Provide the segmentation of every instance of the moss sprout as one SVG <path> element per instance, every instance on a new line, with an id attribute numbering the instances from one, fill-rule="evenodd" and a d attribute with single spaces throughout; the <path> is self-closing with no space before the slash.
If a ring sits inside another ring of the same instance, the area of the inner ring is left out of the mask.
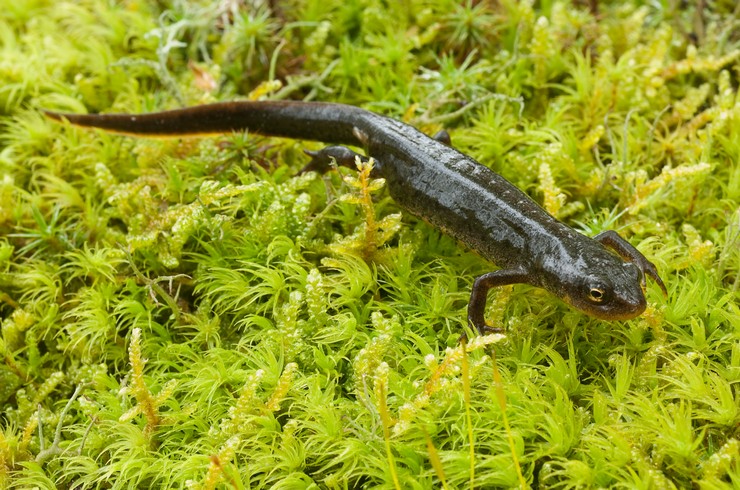
<path id="1" fill-rule="evenodd" d="M 145 415 L 146 423 L 144 434 L 150 438 L 161 422 L 161 417 L 159 413 L 159 407 L 170 397 L 176 386 L 176 380 L 172 380 L 165 385 L 157 396 L 153 396 L 146 384 L 144 377 L 144 366 L 147 360 L 142 357 L 141 346 L 141 329 L 135 328 L 132 333 L 129 350 L 129 357 L 132 369 L 131 382 L 131 391 L 136 400 L 137 404 L 119 418 L 119 422 L 126 422 L 141 414 Z"/>
<path id="2" fill-rule="evenodd" d="M 330 249 L 337 255 L 351 254 L 356 255 L 366 261 L 376 261 L 381 263 L 388 260 L 388 250 L 384 250 L 384 245 L 391 240 L 401 227 L 401 215 L 397 213 L 388 215 L 378 220 L 375 215 L 375 209 L 371 195 L 384 187 L 384 179 L 371 179 L 370 176 L 374 163 L 372 159 L 367 162 L 363 162 L 358 158 L 356 163 L 358 170 L 357 176 L 349 175 L 344 176 L 344 181 L 354 192 L 340 196 L 341 201 L 361 206 L 364 217 L 364 224 L 351 237 L 343 237 L 339 242 L 330 245 Z"/>

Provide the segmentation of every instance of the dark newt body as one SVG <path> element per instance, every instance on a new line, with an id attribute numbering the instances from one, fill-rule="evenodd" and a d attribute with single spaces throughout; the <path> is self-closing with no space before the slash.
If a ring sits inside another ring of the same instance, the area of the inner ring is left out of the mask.
<path id="1" fill-rule="evenodd" d="M 82 115 L 47 113 L 53 119 L 68 119 L 73 124 L 140 136 L 174 136 L 247 130 L 265 135 L 361 146 L 376 160 L 373 175 L 385 178 L 390 194 L 400 206 L 438 227 L 502 268 L 477 278 L 473 287 L 468 312 L 469 323 L 481 332 L 490 331 L 483 318 L 487 291 L 492 287 L 516 283 L 525 283 L 546 289 L 573 306 L 595 317 L 610 320 L 630 319 L 642 313 L 646 305 L 643 289 L 647 273 L 665 290 L 654 266 L 638 251 L 613 231 L 608 231 L 592 239 L 578 233 L 551 216 L 525 194 L 502 177 L 473 159 L 401 122 L 356 107 L 340 104 L 320 103 L 259 101 L 222 103 L 151 114 Z M 323 171 L 331 160 L 353 167 L 355 154 L 344 147 L 332 146 L 310 154 L 314 157 L 308 167 Z"/>

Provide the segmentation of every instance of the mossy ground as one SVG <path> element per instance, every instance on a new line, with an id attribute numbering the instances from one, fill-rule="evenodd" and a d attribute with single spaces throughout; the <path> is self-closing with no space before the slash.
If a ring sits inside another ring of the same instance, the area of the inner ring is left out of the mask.
<path id="1" fill-rule="evenodd" d="M 236 2 L 0 0 L 0 408 L 0 488 L 487 488 L 531 485 L 539 487 L 726 488 L 740 485 L 738 382 L 740 378 L 740 96 L 740 13 L 732 0 L 707 1 L 700 12 L 680 0 L 645 2 L 586 2 L 313 0 Z M 134 139 L 52 123 L 39 110 L 144 112 L 246 97 L 322 100 L 354 104 L 404 120 L 430 134 L 446 126 L 455 146 L 504 175 L 569 224 L 589 235 L 615 228 L 656 263 L 670 291 L 666 299 L 649 283 L 649 310 L 637 320 L 613 323 L 591 320 L 538 289 L 520 286 L 491 294 L 489 320 L 508 329 L 507 339 L 486 348 L 472 341 L 468 359 L 457 348 L 472 279 L 492 267 L 437 231 L 400 211 L 377 184 L 350 172 L 297 175 L 307 143 L 236 134 L 213 138 L 161 140 Z"/>

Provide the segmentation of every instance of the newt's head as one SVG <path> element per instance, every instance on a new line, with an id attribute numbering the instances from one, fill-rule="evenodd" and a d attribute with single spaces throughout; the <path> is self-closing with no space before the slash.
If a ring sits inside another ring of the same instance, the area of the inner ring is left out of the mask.
<path id="1" fill-rule="evenodd" d="M 615 257 L 617 263 L 607 269 L 602 269 L 582 276 L 580 281 L 574 283 L 563 299 L 578 309 L 596 318 L 607 320 L 626 320 L 639 316 L 646 309 L 646 301 L 643 289 L 644 285 L 644 278 L 643 274 L 636 265 L 630 262 L 625 262 Z"/>
<path id="2" fill-rule="evenodd" d="M 639 316 L 646 309 L 646 301 L 644 292 L 645 276 L 642 270 L 634 263 L 623 259 L 608 251 L 598 243 L 583 249 L 570 249 L 555 261 L 545 260 L 543 275 L 543 287 L 555 294 L 569 304 L 595 318 L 606 320 L 626 320 Z"/>

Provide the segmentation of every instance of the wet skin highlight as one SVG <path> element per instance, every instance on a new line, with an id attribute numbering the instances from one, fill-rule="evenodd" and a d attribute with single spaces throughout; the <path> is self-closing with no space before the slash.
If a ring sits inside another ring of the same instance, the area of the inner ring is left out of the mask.
<path id="1" fill-rule="evenodd" d="M 645 309 L 645 276 L 650 276 L 666 295 L 666 288 L 655 267 L 645 256 L 614 231 L 606 231 L 593 238 L 582 235 L 553 217 L 524 193 L 498 174 L 450 146 L 446 132 L 432 138 L 404 123 L 354 106 L 332 103 L 286 101 L 240 101 L 212 104 L 156 113 L 87 115 L 45 112 L 53 119 L 135 136 L 177 136 L 224 133 L 245 130 L 265 135 L 364 147 L 368 156 L 376 160 L 371 176 L 384 178 L 391 197 L 405 210 L 441 229 L 501 268 L 478 277 L 473 284 L 468 309 L 468 323 L 482 333 L 496 332 L 502 329 L 486 325 L 484 315 L 487 293 L 491 288 L 511 284 L 524 283 L 545 289 L 572 306 L 596 318 L 607 320 L 626 320 L 640 315 Z M 305 170 L 327 171 L 332 162 L 354 168 L 357 154 L 345 146 L 330 146 L 315 152 L 307 152 L 312 158 Z"/>

